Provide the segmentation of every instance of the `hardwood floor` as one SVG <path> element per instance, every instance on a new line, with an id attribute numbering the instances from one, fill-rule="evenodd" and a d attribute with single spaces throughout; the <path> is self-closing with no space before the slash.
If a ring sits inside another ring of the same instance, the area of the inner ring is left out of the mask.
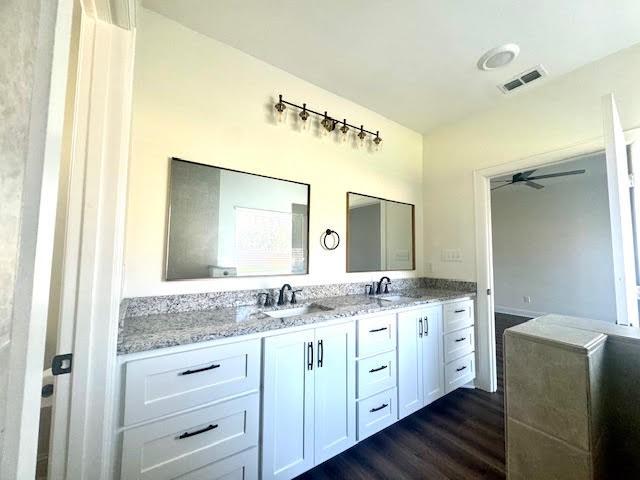
<path id="1" fill-rule="evenodd" d="M 496 313 L 497 360 L 498 366 L 498 391 L 492 394 L 478 390 L 460 389 L 422 409 L 300 476 L 298 480 L 338 479 L 359 480 L 386 479 L 390 480 L 417 479 L 505 479 L 503 387 L 502 368 L 502 334 L 504 329 L 527 320 L 526 318 Z"/>

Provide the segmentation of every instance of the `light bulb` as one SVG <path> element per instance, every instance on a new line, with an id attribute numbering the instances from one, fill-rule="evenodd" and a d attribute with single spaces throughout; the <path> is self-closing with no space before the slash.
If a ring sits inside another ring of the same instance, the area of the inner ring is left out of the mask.
<path id="1" fill-rule="evenodd" d="M 335 125 L 334 121 L 327 116 L 327 112 L 325 111 L 323 120 L 319 124 L 324 128 L 320 128 L 323 136 L 327 136 L 335 127 Z"/>
<path id="2" fill-rule="evenodd" d="M 303 109 L 300 113 L 299 116 L 302 122 L 302 129 L 304 130 L 308 130 L 310 122 L 309 119 L 309 113 L 306 109 L 306 104 L 307 103 L 303 104 Z"/>
<path id="3" fill-rule="evenodd" d="M 379 135 L 379 131 L 376 132 L 376 136 L 373 140 L 373 141 L 375 145 L 375 150 L 378 151 L 380 150 L 382 142 L 382 138 Z"/>
<path id="4" fill-rule="evenodd" d="M 282 99 L 282 95 L 279 95 L 279 102 L 274 105 L 274 109 L 276 110 L 276 114 L 275 112 L 277 122 L 281 123 L 285 121 L 286 115 L 286 106 L 283 102 Z"/>
<path id="5" fill-rule="evenodd" d="M 359 140 L 359 144 L 362 149 L 365 145 L 366 133 L 365 134 L 362 124 L 361 127 L 360 131 L 357 136 Z"/>
<path id="6" fill-rule="evenodd" d="M 340 129 L 341 139 L 342 143 L 346 143 L 348 138 L 349 129 L 347 125 L 346 119 L 344 119 L 342 127 Z"/>

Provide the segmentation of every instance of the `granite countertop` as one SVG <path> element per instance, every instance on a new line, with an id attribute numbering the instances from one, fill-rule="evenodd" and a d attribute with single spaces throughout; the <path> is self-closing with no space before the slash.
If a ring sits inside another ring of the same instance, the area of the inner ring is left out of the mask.
<path id="1" fill-rule="evenodd" d="M 296 305 L 264 308 L 256 305 L 177 313 L 165 313 L 142 316 L 124 317 L 120 328 L 118 340 L 118 355 L 146 351 L 180 345 L 184 345 L 305 325 L 311 325 L 340 318 L 450 300 L 454 299 L 474 297 L 476 293 L 456 290 L 441 290 L 421 288 L 401 291 L 379 296 L 351 295 L 302 300 Z M 265 312 L 313 305 L 315 312 L 282 318 L 272 318 Z"/>

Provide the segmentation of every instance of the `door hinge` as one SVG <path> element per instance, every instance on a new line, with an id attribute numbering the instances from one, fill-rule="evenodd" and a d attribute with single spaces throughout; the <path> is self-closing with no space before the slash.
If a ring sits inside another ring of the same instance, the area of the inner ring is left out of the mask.
<path id="1" fill-rule="evenodd" d="M 491 289 L 489 289 L 491 288 L 487 289 L 487 295 L 491 295 Z"/>
<path id="2" fill-rule="evenodd" d="M 51 369 L 54 376 L 67 374 L 71 373 L 72 369 L 73 354 L 71 353 L 54 356 L 52 360 Z"/>

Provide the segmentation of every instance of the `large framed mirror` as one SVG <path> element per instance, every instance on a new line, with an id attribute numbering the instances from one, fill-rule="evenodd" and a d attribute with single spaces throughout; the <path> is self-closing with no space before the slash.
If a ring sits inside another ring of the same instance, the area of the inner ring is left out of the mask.
<path id="1" fill-rule="evenodd" d="M 165 279 L 170 280 L 300 274 L 308 273 L 308 240 L 310 185 L 172 158 L 170 158 L 169 195 Z"/>
<path id="2" fill-rule="evenodd" d="M 351 192 L 347 192 L 347 272 L 389 271 L 398 270 L 415 270 L 415 238 L 414 205 Z"/>

